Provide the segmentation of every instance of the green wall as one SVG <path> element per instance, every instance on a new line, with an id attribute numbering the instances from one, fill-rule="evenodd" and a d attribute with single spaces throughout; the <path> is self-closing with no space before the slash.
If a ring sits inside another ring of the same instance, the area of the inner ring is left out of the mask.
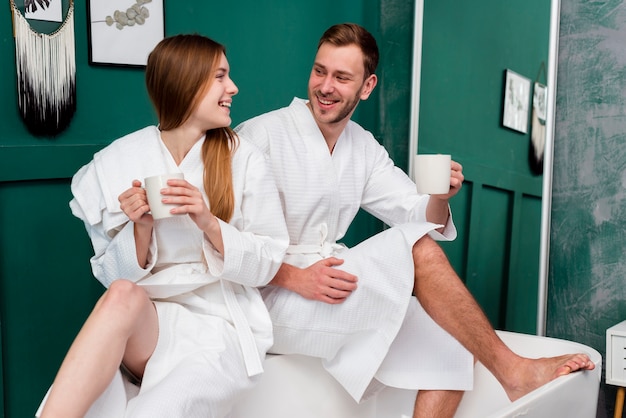
<path id="1" fill-rule="evenodd" d="M 55 138 L 32 137 L 22 123 L 17 109 L 14 52 L 11 17 L 7 10 L 0 19 L 0 106 L 0 252 L 0 393 L 0 417 L 20 418 L 32 415 L 52 380 L 69 345 L 103 289 L 91 274 L 89 263 L 92 249 L 82 224 L 71 215 L 68 205 L 71 196 L 69 188 L 71 176 L 99 149 L 121 135 L 156 122 L 144 88 L 143 69 L 88 66 L 87 22 L 85 2 L 75 2 L 77 109 L 69 128 Z M 406 74 L 412 43 L 412 2 L 367 0 L 306 2 L 266 1 L 260 7 L 257 1 L 243 0 L 236 3 L 196 1 L 165 3 L 166 35 L 197 32 L 214 38 L 226 46 L 233 77 L 240 90 L 233 103 L 233 125 L 264 111 L 289 104 L 294 95 L 304 96 L 310 68 L 319 36 L 331 24 L 347 21 L 359 23 L 369 28 L 378 39 L 383 51 L 380 70 L 390 78 Z M 399 110 L 381 125 L 380 103 L 392 100 L 381 88 L 377 93 L 359 108 L 356 119 L 375 133 L 381 133 L 381 126 L 401 127 L 409 109 L 394 103 Z M 353 243 L 381 229 L 383 225 L 362 213 L 357 224 L 346 237 L 346 242 Z M 393 81 L 406 104 L 410 96 L 410 77 L 404 76 Z M 34 21 L 33 28 L 44 33 L 51 33 L 59 25 Z M 380 140 L 392 145 L 397 128 Z M 69 1 L 62 0 L 66 11 Z M 404 152 L 400 146 L 395 152 Z"/>
<path id="2" fill-rule="evenodd" d="M 531 133 L 523 134 L 501 126 L 502 114 L 504 71 L 510 69 L 534 81 L 540 72 L 542 62 L 547 66 L 549 44 L 550 2 L 543 0 L 483 0 L 479 2 L 459 2 L 452 0 L 425 0 L 421 78 L 418 148 L 420 153 L 448 153 L 464 167 L 465 183 L 460 193 L 450 202 L 460 236 L 455 242 L 443 244 L 454 267 L 464 280 L 496 328 L 529 333 L 536 333 L 541 214 L 542 176 L 533 175 L 527 162 Z M 546 75 L 542 73 L 538 81 L 546 83 Z"/>
<path id="3" fill-rule="evenodd" d="M 212 37 L 226 46 L 233 77 L 241 91 L 233 103 L 233 125 L 264 111 L 287 105 L 295 95 L 304 96 L 309 72 L 319 36 L 331 24 L 352 20 L 372 28 L 373 34 L 378 35 L 378 2 L 370 0 L 350 1 L 337 3 L 327 0 L 313 4 L 298 2 L 266 1 L 261 9 L 256 1 L 240 1 L 235 8 L 227 3 L 191 1 L 182 4 L 165 2 L 165 18 L 166 35 L 197 32 Z M 77 112 L 69 128 L 55 139 L 31 137 L 19 121 L 15 96 L 15 75 L 13 39 L 9 12 L 0 22 L 0 39 L 5 58 L 0 69 L 3 96 L 0 107 L 6 126 L 0 144 L 5 146 L 46 145 L 78 145 L 96 143 L 107 143 L 132 129 L 156 122 L 145 90 L 142 69 L 117 68 L 87 65 L 87 20 L 84 2 L 76 2 L 75 9 L 77 81 Z M 365 110 L 371 115 L 375 110 L 375 103 Z M 35 21 L 32 26 L 50 27 Z"/>
<path id="4" fill-rule="evenodd" d="M 622 2 L 599 3 L 575 0 L 562 3 L 560 25 L 555 147 L 548 312 L 548 333 L 563 338 L 575 338 L 601 352 L 606 363 L 606 329 L 626 319 L 626 259 L 626 126 L 626 53 L 624 39 L 626 5 Z M 604 374 L 602 384 L 606 405 L 599 408 L 598 416 L 613 416 L 612 405 L 615 398 L 615 386 L 604 386 Z"/>

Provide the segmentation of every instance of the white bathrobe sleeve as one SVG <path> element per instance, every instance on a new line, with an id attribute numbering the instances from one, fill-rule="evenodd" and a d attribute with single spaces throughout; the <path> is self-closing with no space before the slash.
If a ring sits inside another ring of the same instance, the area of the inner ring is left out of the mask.
<path id="1" fill-rule="evenodd" d="M 79 190 L 90 190 L 89 204 L 79 203 L 80 199 L 74 198 L 70 203 L 73 214 L 83 221 L 94 250 L 94 255 L 90 260 L 93 274 L 107 289 L 113 281 L 122 278 L 136 282 L 147 275 L 155 263 L 151 262 L 145 269 L 138 265 L 134 235 L 134 225 L 121 210 L 111 213 L 107 210 L 93 163 L 89 164 L 80 169 L 74 177 L 72 187 L 75 194 L 80 196 Z M 150 254 L 156 253 L 154 238 L 150 246 Z"/>
<path id="2" fill-rule="evenodd" d="M 417 193 L 415 184 L 403 171 L 396 166 L 389 156 L 387 151 L 369 134 L 361 133 L 369 138 L 363 138 L 371 143 L 366 154 L 371 155 L 373 167 L 364 188 L 361 205 L 362 208 L 387 224 L 393 226 L 414 222 L 428 222 L 426 218 L 426 210 L 430 197 L 429 195 L 421 195 Z M 432 231 L 428 234 L 439 240 L 455 240 L 457 233 L 450 210 L 448 207 L 449 216 L 443 232 Z"/>
<path id="3" fill-rule="evenodd" d="M 235 199 L 235 208 L 233 216 L 229 223 L 219 221 L 224 245 L 224 257 L 204 238 L 203 251 L 210 274 L 206 276 L 206 280 L 198 280 L 197 287 L 219 279 L 226 279 L 243 285 L 256 286 L 267 284 L 279 268 L 288 244 L 288 236 L 277 190 L 267 166 L 267 162 L 256 148 L 246 143 L 240 143 L 233 157 L 232 168 Z M 98 164 L 105 166 L 117 160 L 119 154 L 124 155 L 126 150 L 118 146 L 119 150 L 109 146 L 106 155 L 82 168 L 74 177 L 72 187 L 75 197 L 70 204 L 75 215 L 83 220 L 94 249 L 94 255 L 91 260 L 93 274 L 106 288 L 115 280 L 122 278 L 136 282 L 144 282 L 152 276 L 152 271 L 159 256 L 159 249 L 154 234 L 150 242 L 148 265 L 143 269 L 137 262 L 134 234 L 134 225 L 121 210 L 116 196 L 126 184 L 117 182 L 113 188 L 108 175 L 112 170 L 98 170 Z M 130 173 L 124 173 L 124 178 L 133 178 Z M 157 161 L 158 154 L 149 160 Z M 197 178 L 201 181 L 201 167 Z"/>

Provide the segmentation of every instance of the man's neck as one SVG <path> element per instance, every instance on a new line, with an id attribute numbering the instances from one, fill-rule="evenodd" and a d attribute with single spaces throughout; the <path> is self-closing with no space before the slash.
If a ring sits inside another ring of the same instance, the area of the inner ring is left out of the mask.
<path id="1" fill-rule="evenodd" d="M 327 144 L 331 155 L 337 142 L 347 123 L 342 123 L 341 126 L 334 125 L 330 127 L 328 126 L 318 126 Z"/>
<path id="2" fill-rule="evenodd" d="M 333 123 L 321 123 L 316 120 L 316 123 L 326 142 L 330 153 L 332 153 L 337 142 L 347 125 L 351 118 L 348 117 L 339 122 Z M 313 113 L 310 103 L 307 103 L 307 106 L 312 113 Z"/>

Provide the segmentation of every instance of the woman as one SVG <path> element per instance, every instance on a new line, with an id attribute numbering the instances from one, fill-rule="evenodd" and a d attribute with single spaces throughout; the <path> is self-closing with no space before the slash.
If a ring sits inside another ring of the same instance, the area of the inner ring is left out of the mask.
<path id="1" fill-rule="evenodd" d="M 73 177 L 72 190 L 74 197 L 70 204 L 74 214 L 84 221 L 96 254 L 90 259 L 94 276 L 108 288 L 85 323 L 60 368 L 42 412 L 42 417 L 83 417 L 116 377 L 119 368 L 139 382 L 139 394 L 123 406 L 125 417 L 225 417 L 239 393 L 254 384 L 254 376 L 262 371 L 261 360 L 272 343 L 271 322 L 256 286 L 267 284 L 278 269 L 288 242 L 278 196 L 261 155 L 239 140 L 230 128 L 230 105 L 238 89 L 229 76 L 229 68 L 222 45 L 200 35 L 179 35 L 161 40 L 149 57 L 146 69 L 146 86 L 158 116 L 159 127 L 150 126 L 115 141 L 101 151 Z M 169 180 L 162 192 L 163 202 L 180 205 L 171 210 L 172 217 L 153 220 L 140 179 L 169 172 L 184 172 L 184 179 Z"/>

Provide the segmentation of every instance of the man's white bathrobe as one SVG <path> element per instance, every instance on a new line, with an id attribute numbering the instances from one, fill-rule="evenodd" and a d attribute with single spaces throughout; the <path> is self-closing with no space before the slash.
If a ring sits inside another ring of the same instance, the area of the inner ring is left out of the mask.
<path id="1" fill-rule="evenodd" d="M 236 128 L 241 140 L 254 142 L 268 158 L 277 183 L 290 236 L 290 245 L 285 262 L 304 268 L 323 258 L 334 256 L 346 260 L 338 268 L 358 275 L 358 289 L 341 304 L 333 305 L 307 300 L 295 293 L 270 285 L 261 290 L 274 324 L 274 345 L 270 351 L 276 353 L 298 353 L 322 358 L 325 368 L 342 384 L 355 400 L 359 401 L 384 384 L 409 389 L 472 389 L 473 358 L 461 345 L 430 318 L 412 295 L 414 269 L 411 249 L 414 243 L 426 233 L 437 239 L 454 239 L 457 231 L 450 219 L 443 236 L 434 230 L 441 226 L 426 222 L 425 211 L 429 197 L 417 194 L 414 183 L 394 165 L 385 150 L 372 135 L 351 120 L 331 153 L 304 100 L 295 98 L 290 106 L 250 119 Z M 349 249 L 335 243 L 343 237 L 360 207 L 393 227 Z"/>
<path id="2" fill-rule="evenodd" d="M 232 165 L 236 209 L 230 223 L 219 221 L 224 244 L 224 256 L 218 253 L 187 214 L 155 221 L 147 267 L 142 269 L 137 263 L 132 224 L 120 208 L 118 196 L 130 187 L 132 180 L 170 172 L 183 172 L 186 180 L 204 192 L 201 151 L 203 140 L 199 140 L 178 167 L 163 143 L 157 128 L 150 126 L 116 141 L 95 155 L 93 161 L 81 168 L 73 178 L 71 209 L 84 222 L 95 252 L 91 262 L 94 275 L 106 287 L 119 278 L 128 279 L 144 287 L 155 302 L 159 318 L 159 339 L 154 353 L 147 365 L 138 396 L 120 406 L 111 394 L 120 393 L 120 388 L 109 387 L 107 401 L 99 400 L 88 416 L 167 417 L 224 417 L 239 393 L 254 383 L 254 376 L 262 372 L 262 361 L 272 342 L 272 325 L 257 286 L 267 284 L 279 267 L 288 244 L 286 227 L 281 215 L 280 200 L 263 156 L 250 144 L 241 142 L 233 156 Z M 119 385 L 119 374 L 111 385 Z"/>

